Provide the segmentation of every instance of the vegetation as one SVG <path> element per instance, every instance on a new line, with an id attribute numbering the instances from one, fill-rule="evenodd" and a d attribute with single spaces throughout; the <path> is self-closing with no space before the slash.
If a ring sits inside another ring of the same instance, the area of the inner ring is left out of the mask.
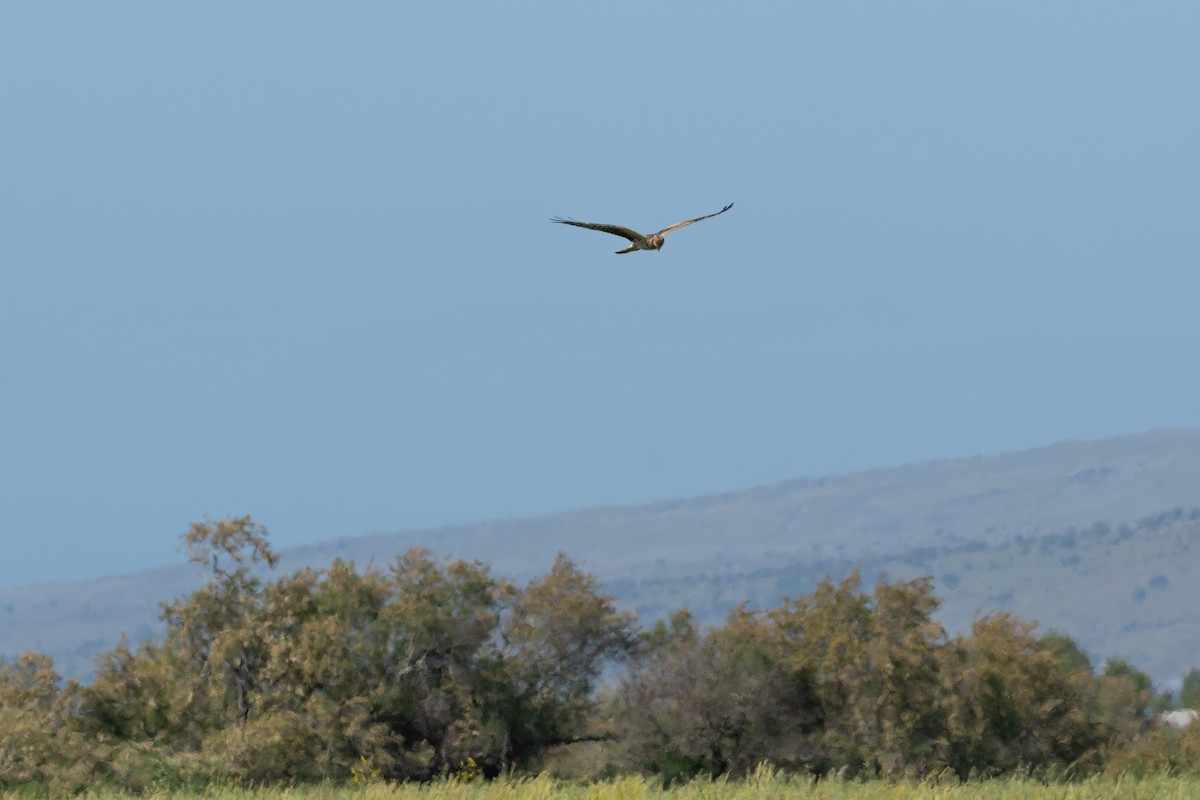
<path id="1" fill-rule="evenodd" d="M 766 559 L 751 544 L 711 561 L 698 560 L 684 543 L 674 548 L 681 558 L 661 558 L 636 568 L 637 544 L 613 545 L 610 549 L 635 555 L 620 566 L 600 558 L 568 530 L 575 520 L 511 530 L 500 527 L 454 542 L 458 552 L 474 557 L 503 555 L 490 565 L 532 576 L 527 565 L 542 562 L 532 553 L 548 539 L 570 543 L 572 556 L 588 553 L 588 564 L 597 566 L 619 609 L 636 611 L 640 620 L 667 618 L 674 609 L 685 608 L 704 626 L 721 625 L 732 608 L 745 600 L 754 608 L 769 608 L 785 597 L 808 595 L 826 574 L 844 578 L 857 564 L 865 577 L 885 572 L 895 580 L 932 576 L 941 605 L 937 617 L 951 633 L 968 632 L 979 609 L 1006 610 L 1080 636 L 1080 645 L 1128 659 L 1159 681 L 1178 677 L 1197 663 L 1193 632 L 1200 626 L 1200 609 L 1192 600 L 1195 575 L 1200 568 L 1200 509 L 1175 509 L 1126 523 L 1116 520 L 1050 530 L 974 528 L 928 540 L 902 535 L 875 553 L 827 555 L 779 544 Z M 54 658 L 55 667 L 63 676 L 92 676 L 97 656 L 115 648 L 125 630 L 131 644 L 164 636 L 158 601 L 199 587 L 197 571 L 185 563 L 131 576 L 115 576 L 82 583 L 0 588 L 0 652 L 14 655 L 31 647 Z M 294 562 L 327 569 L 335 555 L 359 564 L 388 563 L 412 544 L 413 535 L 339 540 L 289 553 Z M 588 522 L 586 513 L 580 524 L 599 540 L 617 535 Z M 450 549 L 452 541 L 433 534 L 420 538 Z M 655 530 L 654 547 L 674 547 Z M 739 537 L 759 522 L 753 517 L 739 528 Z M 846 531 L 849 521 L 834 519 L 829 526 Z M 625 520 L 634 530 L 645 523 Z"/>
<path id="2" fill-rule="evenodd" d="M 939 603 L 929 578 L 861 585 L 857 572 L 761 612 L 738 607 L 721 626 L 704 628 L 682 609 L 645 631 L 564 554 L 545 575 L 517 587 L 476 562 L 434 560 L 425 550 L 409 550 L 385 569 L 336 562 L 325 571 L 306 569 L 266 582 L 253 567 L 276 564 L 265 531 L 248 517 L 193 525 L 184 537 L 190 561 L 205 568 L 208 582 L 192 595 L 163 604 L 166 638 L 108 652 L 89 685 L 61 681 L 48 658 L 30 652 L 0 667 L 0 788 L 72 792 L 104 786 L 135 792 L 192 791 L 221 786 L 350 785 L 397 793 L 413 791 L 388 782 L 434 782 L 426 791 L 475 792 L 473 781 L 509 775 L 493 790 L 567 791 L 545 781 L 514 783 L 516 775 L 539 773 L 611 782 L 592 790 L 648 797 L 654 785 L 737 793 L 807 791 L 811 778 L 857 797 L 859 777 L 952 784 L 983 776 L 1080 777 L 1113 773 L 1137 776 L 1200 768 L 1200 726 L 1179 731 L 1153 725 L 1151 711 L 1163 705 L 1146 675 L 1124 661 L 1111 661 L 1097 674 L 1074 641 L 1003 612 L 980 617 L 966 634 L 949 636 L 933 617 Z M 749 779 L 744 788 L 695 782 L 721 776 Z M 1197 678 L 1190 672 L 1180 697 L 1194 698 Z"/>
<path id="3" fill-rule="evenodd" d="M 667 615 L 672 608 L 685 607 L 701 622 L 719 624 L 733 605 L 744 600 L 761 609 L 777 603 L 780 597 L 809 594 L 824 575 L 846 576 L 857 564 L 866 577 L 885 572 L 895 580 L 932 576 L 941 605 L 937 616 L 949 631 L 968 631 L 980 609 L 1001 609 L 1088 637 L 1092 646 L 1128 659 L 1158 680 L 1177 678 L 1193 665 L 1195 651 L 1193 632 L 1200 623 L 1194 602 L 1194 575 L 1200 567 L 1200 509 L 1190 508 L 1157 513 L 1127 524 L 1101 522 L 1034 533 L 999 530 L 974 533 L 970 537 L 944 536 L 937 544 L 846 558 L 779 559 L 777 564 L 745 572 L 708 567 L 707 574 L 652 577 L 607 583 L 611 590 L 645 620 Z"/>
<path id="4" fill-rule="evenodd" d="M 856 800 L 1113 800 L 1190 800 L 1200 794 L 1200 779 L 1176 776 L 1096 778 L 1065 784 L 1050 784 L 1023 778 L 966 783 L 867 782 L 797 778 L 765 769 L 744 781 L 698 779 L 663 788 L 659 782 L 632 775 L 596 784 L 557 781 L 545 775 L 531 778 L 504 778 L 488 782 L 452 778 L 426 783 L 401 784 L 377 781 L 335 789 L 327 785 L 289 787 L 217 788 L 195 793 L 175 793 L 179 797 L 195 797 L 210 800 L 422 800 L 650 800 Z M 123 795 L 108 791 L 93 795 L 98 800 L 117 799 Z M 22 796 L 0 791 L 0 800 Z"/>

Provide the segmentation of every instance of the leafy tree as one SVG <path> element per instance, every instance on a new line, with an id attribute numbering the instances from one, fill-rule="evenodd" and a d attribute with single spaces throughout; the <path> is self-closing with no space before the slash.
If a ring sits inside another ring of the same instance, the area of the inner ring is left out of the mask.
<path id="1" fill-rule="evenodd" d="M 257 770 L 266 769 L 274 776 L 300 780 L 313 776 L 324 778 L 347 774 L 365 759 L 376 769 L 392 774 L 404 773 L 402 740 L 377 715 L 386 702 L 388 628 L 381 616 L 393 593 L 390 581 L 377 569 L 358 574 L 350 564 L 337 560 L 324 572 L 303 570 L 263 587 L 260 616 L 252 623 L 260 630 L 265 652 L 257 692 L 260 715 L 250 720 L 256 736 L 225 736 L 208 743 L 208 749 L 227 760 L 239 776 L 255 781 Z"/>
<path id="2" fill-rule="evenodd" d="M 492 578 L 484 564 L 455 561 L 442 568 L 424 549 L 408 551 L 392 567 L 392 597 L 380 614 L 386 629 L 385 694 L 376 716 L 409 744 L 410 768 L 420 775 L 442 767 L 450 768 L 466 758 L 496 756 L 503 747 L 502 737 L 493 737 L 482 692 L 485 676 L 496 673 L 495 636 L 500 621 L 503 599 L 512 591 L 506 583 Z"/>
<path id="3" fill-rule="evenodd" d="M 0 658 L 0 729 L 5 733 L 0 739 L 0 785 L 9 786 L 48 782 L 48 769 L 55 763 L 58 754 L 52 726 L 46 722 L 61 712 L 59 678 L 48 657 L 26 652 L 10 663 Z"/>
<path id="4" fill-rule="evenodd" d="M 1129 680 L 1138 691 L 1149 693 L 1153 691 L 1153 682 L 1149 675 L 1143 671 L 1138 669 L 1124 659 L 1116 658 L 1111 658 L 1106 660 L 1103 672 L 1103 677 L 1114 678 L 1123 678 Z"/>
<path id="5" fill-rule="evenodd" d="M 638 641 L 634 614 L 615 610 L 612 597 L 600 593 L 595 576 L 583 572 L 563 553 L 559 553 L 549 575 L 530 581 L 524 589 L 514 593 L 501 632 L 505 676 L 513 694 L 508 699 L 506 721 L 509 754 L 521 760 L 535 748 L 582 739 L 602 666 L 620 661 L 636 651 Z"/>
<path id="6" fill-rule="evenodd" d="M 110 742 L 93 740 L 77 727 L 80 686 L 74 682 L 63 684 L 49 657 L 26 651 L 10 662 L 0 657 L 0 788 L 48 787 L 56 793 L 76 792 L 99 779 L 105 773 L 105 762 L 114 755 Z"/>
<path id="7" fill-rule="evenodd" d="M 767 758 L 777 765 L 824 774 L 828 772 L 925 776 L 949 767 L 961 777 L 1082 762 L 1103 742 L 1088 711 L 1093 690 L 1092 673 L 1061 637 L 1035 638 L 1035 624 L 1004 613 L 978 619 L 969 635 L 948 639 L 932 616 L 938 602 L 927 579 L 890 583 L 881 579 L 870 593 L 862 592 L 856 572 L 837 584 L 826 578 L 810 596 L 793 599 L 770 611 L 755 613 L 739 610 L 722 627 L 702 635 L 681 615 L 654 627 L 646 637 L 654 646 L 622 685 L 619 724 L 636 765 L 668 774 L 739 772 Z"/>
<path id="8" fill-rule="evenodd" d="M 741 609 L 732 613 L 725 627 L 702 634 L 688 613 L 678 612 L 656 626 L 647 637 L 650 646 L 618 688 L 615 717 L 630 765 L 661 775 L 665 783 L 699 774 L 746 774 L 764 759 L 783 766 L 804 767 L 810 759 L 806 746 L 807 737 L 818 728 L 816 702 L 810 687 L 788 675 L 764 631 L 763 617 Z"/>
<path id="9" fill-rule="evenodd" d="M 123 638 L 119 645 L 101 658 L 95 677 L 84 694 L 81 723 L 88 732 L 99 738 L 112 738 L 124 741 L 152 741 L 177 745 L 198 742 L 196 731 L 191 729 L 185 712 L 189 705 L 190 686 L 179 678 L 186 664 L 173 649 L 144 641 L 134 653 Z"/>
<path id="10" fill-rule="evenodd" d="M 139 770 L 167 771 L 177 779 L 223 773 L 248 782 L 339 778 L 367 764 L 373 775 L 424 780 L 470 759 L 486 772 L 496 773 L 546 747 L 585 737 L 602 666 L 633 651 L 638 641 L 632 615 L 618 612 L 593 578 L 561 554 L 549 574 L 520 589 L 494 576 L 480 562 L 438 561 L 421 548 L 408 551 L 387 568 L 359 571 L 339 560 L 323 572 L 305 569 L 266 584 L 250 568 L 276 563 L 264 529 L 245 517 L 193 525 L 185 536 L 190 560 L 206 569 L 210 579 L 199 591 L 163 606 L 168 628 L 166 640 L 131 650 L 123 643 L 105 658 L 83 700 L 83 726 L 90 735 L 129 745 L 147 755 L 139 764 L 133 754 L 118 782 L 137 789 Z"/>
<path id="11" fill-rule="evenodd" d="M 1179 705 L 1184 708 L 1200 709 L 1200 669 L 1192 668 L 1184 675 L 1178 697 Z"/>
<path id="12" fill-rule="evenodd" d="M 942 726 L 938 698 L 942 669 L 940 655 L 946 634 L 931 617 L 939 604 L 928 578 L 890 584 L 881 578 L 870 595 L 861 592 L 857 570 L 838 584 L 825 578 L 810 596 L 791 600 L 769 614 L 779 648 L 787 654 L 789 670 L 794 680 L 802 680 L 814 687 L 824 728 L 814 766 L 819 771 L 846 767 L 852 772 L 892 775 L 909 773 L 921 775 L 937 767 L 939 736 Z"/>
<path id="13" fill-rule="evenodd" d="M 658 619 L 651 629 L 641 633 L 642 644 L 652 651 L 664 646 L 677 638 L 684 637 L 694 637 L 698 630 L 694 616 L 686 609 L 677 609 L 672 611 L 667 619 Z"/>
<path id="14" fill-rule="evenodd" d="M 765 759 L 779 765 L 822 773 L 837 769 L 876 774 L 923 774 L 939 767 L 942 729 L 941 708 L 943 630 L 931 617 L 937 606 L 929 579 L 889 584 L 882 579 L 869 595 L 860 591 L 856 572 L 838 584 L 826 578 L 811 595 L 787 601 L 780 607 L 760 614 L 738 609 L 722 627 L 703 636 L 683 625 L 680 617 L 658 626 L 648 636 L 657 645 L 623 685 L 621 723 L 631 753 L 642 767 L 681 773 L 744 771 Z"/>
<path id="15" fill-rule="evenodd" d="M 1011 614 L 1004 612 L 983 616 L 974 623 L 970 637 L 955 637 L 949 650 L 943 700 L 946 705 L 946 738 L 950 765 L 961 778 L 976 773 L 997 773 L 1058 763 L 1075 763 L 1099 743 L 1086 711 L 1091 684 L 1090 672 L 1063 658 L 1063 650 L 1045 646 L 1033 634 L 1036 623 L 1024 621 Z"/>
<path id="16" fill-rule="evenodd" d="M 250 714 L 253 694 L 265 654 L 265 643 L 252 622 L 261 601 L 262 583 L 245 563 L 248 557 L 252 563 L 264 562 L 273 568 L 277 560 L 267 541 L 267 532 L 247 516 L 215 522 L 194 523 L 183 537 L 191 562 L 209 569 L 209 582 L 186 601 L 163 604 L 163 617 L 168 624 L 169 640 L 191 663 L 181 665 L 192 681 L 190 710 L 191 722 L 198 730 L 211 723 L 206 719 L 214 715 L 230 714 L 240 723 L 244 723 Z"/>
<path id="17" fill-rule="evenodd" d="M 1105 735 L 1119 741 L 1128 741 L 1142 732 L 1148 724 L 1147 713 L 1155 698 L 1151 678 L 1144 672 L 1137 669 L 1123 659 L 1108 659 L 1102 673 L 1096 680 L 1093 712 Z"/>
<path id="18" fill-rule="evenodd" d="M 1065 668 L 1069 670 L 1085 670 L 1090 674 L 1092 670 L 1090 660 L 1086 652 L 1080 648 L 1075 640 L 1066 634 L 1058 631 L 1051 630 L 1041 637 L 1040 646 L 1054 655 L 1055 659 Z"/>

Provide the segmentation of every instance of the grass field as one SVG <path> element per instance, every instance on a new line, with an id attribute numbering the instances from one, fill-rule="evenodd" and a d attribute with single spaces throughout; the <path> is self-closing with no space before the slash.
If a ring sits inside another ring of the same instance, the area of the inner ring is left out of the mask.
<path id="1" fill-rule="evenodd" d="M 547 777 L 462 783 L 455 781 L 420 784 L 390 784 L 378 782 L 363 786 L 321 786 L 269 789 L 209 789 L 198 792 L 156 792 L 143 797 L 209 800 L 644 800 L 771 800 L 775 798 L 795 800 L 1190 800 L 1200 797 L 1200 777 L 1163 776 L 1147 778 L 1091 779 L 1074 783 L 1050 784 L 1020 779 L 986 780 L 965 784 L 945 782 L 940 785 L 878 781 L 865 782 L 794 779 L 768 773 L 743 781 L 695 781 L 664 789 L 655 781 L 629 777 L 596 784 L 563 783 Z M 116 800 L 131 796 L 104 792 L 82 795 L 101 800 Z M 0 800 L 29 796 L 0 792 Z"/>

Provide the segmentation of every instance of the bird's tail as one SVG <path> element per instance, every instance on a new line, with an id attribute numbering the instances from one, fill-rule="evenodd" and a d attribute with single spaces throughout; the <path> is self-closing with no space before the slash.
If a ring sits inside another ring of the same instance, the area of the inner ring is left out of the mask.
<path id="1" fill-rule="evenodd" d="M 634 246 L 631 246 L 623 250 L 615 251 L 616 254 L 623 254 L 632 252 L 638 249 Z"/>

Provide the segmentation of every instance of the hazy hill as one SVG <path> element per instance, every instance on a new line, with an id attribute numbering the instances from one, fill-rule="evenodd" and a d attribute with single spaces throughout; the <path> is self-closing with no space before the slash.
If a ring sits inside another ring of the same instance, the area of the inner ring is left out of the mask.
<path id="1" fill-rule="evenodd" d="M 282 570 L 325 565 L 335 557 L 384 564 L 411 545 L 491 563 L 497 572 L 519 578 L 547 568 L 558 550 L 565 550 L 601 576 L 625 604 L 651 616 L 683 604 L 713 619 L 738 602 L 775 603 L 780 595 L 803 593 L 825 572 L 841 573 L 857 562 L 869 582 L 881 569 L 899 577 L 932 574 L 948 600 L 942 617 L 951 628 L 966 625 L 978 610 L 1008 607 L 1075 635 L 1094 653 L 1126 656 L 1159 678 L 1171 678 L 1200 661 L 1200 611 L 1187 592 L 1200 549 L 1190 545 L 1200 534 L 1200 522 L 1172 509 L 1200 507 L 1200 430 L 1165 430 L 990 456 L 947 460 L 812 479 L 793 480 L 723 494 L 625 507 L 604 507 L 431 530 L 338 539 L 283 551 Z M 0 589 L 0 653 L 12 654 L 28 647 L 52 654 L 65 674 L 90 671 L 94 654 L 113 645 L 122 629 L 136 639 L 155 633 L 156 602 L 194 587 L 198 577 L 185 565 L 78 583 Z"/>

